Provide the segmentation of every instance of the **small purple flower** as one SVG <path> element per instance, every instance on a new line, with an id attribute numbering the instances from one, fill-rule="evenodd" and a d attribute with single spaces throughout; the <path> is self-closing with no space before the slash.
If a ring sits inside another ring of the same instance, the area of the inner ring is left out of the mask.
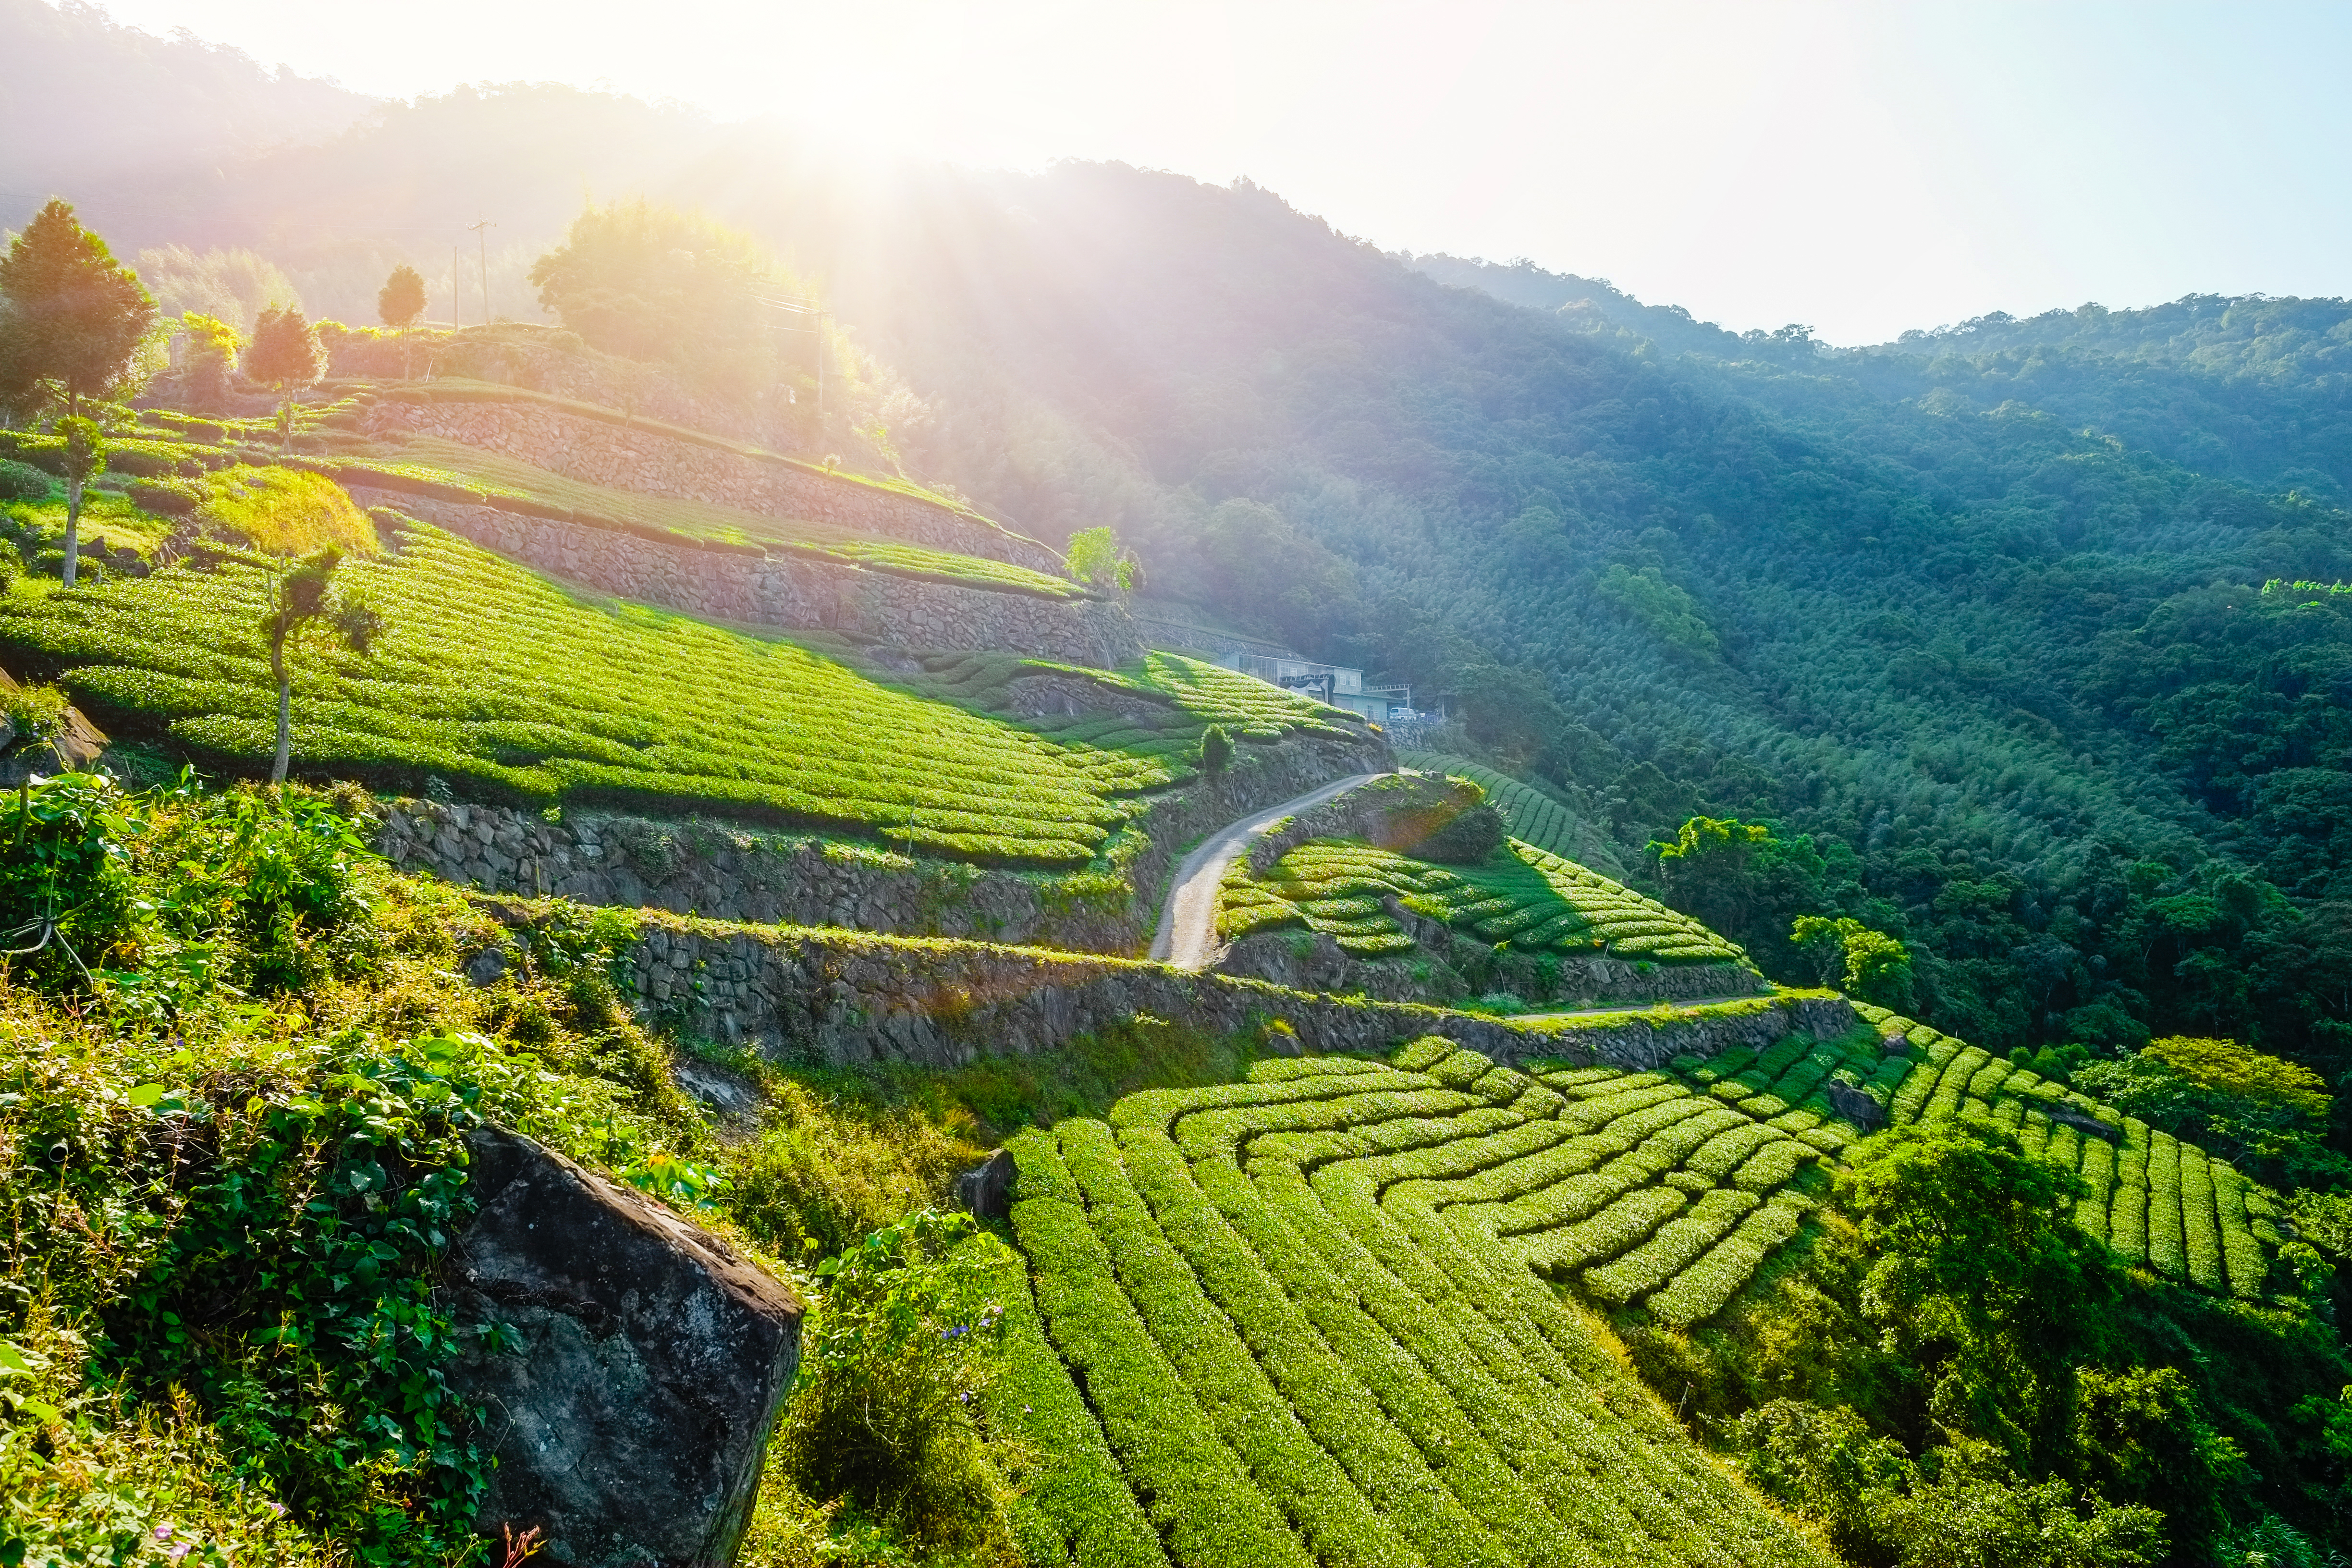
<path id="1" fill-rule="evenodd" d="M 181 1542 L 169 1548 L 166 1554 L 173 1563 L 177 1563 L 193 1549 L 193 1542 Z"/>
<path id="2" fill-rule="evenodd" d="M 173 1532 L 173 1527 L 168 1523 L 156 1525 L 153 1532 L 156 1540 L 160 1542 L 169 1540 Z"/>

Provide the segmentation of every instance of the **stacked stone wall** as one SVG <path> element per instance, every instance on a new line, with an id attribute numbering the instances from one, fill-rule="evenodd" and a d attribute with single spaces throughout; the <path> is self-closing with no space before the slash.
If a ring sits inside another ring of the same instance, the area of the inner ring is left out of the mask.
<path id="1" fill-rule="evenodd" d="M 1141 1015 L 1222 1033 L 1286 1024 L 1301 1047 L 1320 1052 L 1375 1052 L 1433 1033 L 1512 1064 L 1541 1058 L 1652 1070 L 1681 1054 L 1711 1055 L 1738 1043 L 1761 1047 L 1795 1030 L 1830 1037 L 1852 1026 L 1856 1016 L 1843 998 L 1769 997 L 1675 1017 L 1633 1014 L 1539 1026 L 1425 1006 L 1309 994 L 1213 972 L 1192 973 L 1136 960 L 945 941 L 914 942 L 825 930 L 741 928 L 652 914 L 629 962 L 640 997 L 698 1032 L 784 1060 L 845 1066 L 890 1062 L 953 1068 L 990 1056 L 1041 1055 Z"/>
<path id="2" fill-rule="evenodd" d="M 1149 943 L 1163 884 L 1180 851 L 1211 829 L 1303 792 L 1331 777 L 1391 765 L 1371 737 L 1356 745 L 1295 736 L 1277 746 L 1248 746 L 1223 774 L 1153 795 L 1140 825 L 1150 841 L 1125 867 L 1125 880 L 987 869 L 796 836 L 750 832 L 734 824 L 708 820 L 671 822 L 571 809 L 559 822 L 506 807 L 403 799 L 384 805 L 377 847 L 394 863 L 497 894 L 565 897 L 583 903 L 653 908 L 732 921 L 820 925 L 912 936 L 946 936 L 1106 952 L 1139 952 Z"/>
<path id="3" fill-rule="evenodd" d="M 945 505 L 778 460 L 755 457 L 641 426 L 624 426 L 523 400 L 420 402 L 387 396 L 369 407 L 362 423 L 372 435 L 427 435 L 512 457 L 577 480 L 648 495 L 716 504 L 786 519 L 810 520 L 928 548 L 1012 563 L 1049 574 L 1060 574 L 1061 557 L 1042 543 Z"/>
<path id="4" fill-rule="evenodd" d="M 914 651 L 1006 651 L 1097 668 L 1114 668 L 1140 658 L 1143 647 L 1123 605 L 1091 598 L 1055 599 L 919 579 L 803 556 L 765 557 L 665 543 L 618 531 L 536 518 L 487 507 L 353 485 L 350 493 L 364 507 L 386 507 L 436 524 L 503 555 L 610 594 L 682 611 L 698 617 L 785 629 L 826 629 L 896 649 Z"/>
<path id="5" fill-rule="evenodd" d="M 1754 970 L 1737 963 L 1650 964 L 1604 956 L 1580 957 L 1501 951 L 1403 910 L 1392 897 L 1385 900 L 1420 945 L 1420 952 L 1371 961 L 1352 956 L 1327 935 L 1296 928 L 1259 932 L 1232 943 L 1215 966 L 1222 973 L 1253 977 L 1290 987 L 1363 994 L 1391 999 L 1447 1002 L 1499 992 L 1528 1003 L 1566 1008 L 1659 1001 L 1687 1001 L 1757 994 L 1767 987 Z"/>

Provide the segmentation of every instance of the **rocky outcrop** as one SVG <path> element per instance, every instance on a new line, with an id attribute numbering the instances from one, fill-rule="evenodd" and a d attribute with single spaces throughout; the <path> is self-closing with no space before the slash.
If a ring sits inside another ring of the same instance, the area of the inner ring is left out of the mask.
<path id="1" fill-rule="evenodd" d="M 1002 651 L 1109 669 L 1139 658 L 1143 647 L 1123 605 L 1087 597 L 1055 598 L 919 578 L 804 555 L 764 555 L 656 542 L 634 534 L 355 484 L 350 492 L 362 507 L 382 507 L 436 524 L 503 555 L 610 594 L 706 618 L 786 629 L 825 629 L 896 649 L 920 651 Z"/>
<path id="2" fill-rule="evenodd" d="M 959 937 L 1108 952 L 1140 952 L 1157 921 L 1159 895 L 1179 849 L 1216 826 L 1293 796 L 1327 779 L 1384 765 L 1378 740 L 1368 734 L 1358 743 L 1295 736 L 1276 745 L 1249 747 L 1223 774 L 1153 795 L 1140 825 L 1150 842 L 1125 866 L 1126 879 L 994 870 L 795 835 L 760 833 L 709 819 L 668 822 L 572 810 L 552 824 L 536 813 L 483 805 L 402 799 L 383 805 L 376 847 L 395 863 L 492 893 L 564 897 L 586 903 L 654 908 L 727 921 L 835 926 L 866 931 Z"/>
<path id="3" fill-rule="evenodd" d="M 53 734 L 21 736 L 14 721 L 0 713 L 0 789 L 15 789 L 35 777 L 85 771 L 97 763 L 108 743 L 108 736 L 77 709 L 67 705 Z M 19 684 L 5 671 L 0 671 L 0 692 L 16 691 Z"/>
<path id="4" fill-rule="evenodd" d="M 949 941 L 913 942 L 817 929 L 747 929 L 652 915 L 630 960 L 635 988 L 646 1003 L 692 1030 L 782 1059 L 845 1066 L 889 1061 L 952 1068 L 992 1056 L 1024 1056 L 1059 1049 L 1075 1038 L 1146 1015 L 1222 1034 L 1286 1023 L 1304 1048 L 1323 1052 L 1383 1051 L 1404 1040 L 1434 1033 L 1513 1063 L 1538 1056 L 1652 1069 L 1682 1054 L 1711 1055 L 1731 1044 L 1767 1045 L 1793 1030 L 1832 1036 L 1852 1026 L 1855 1016 L 1843 997 L 1759 997 L 1664 1019 L 1633 1013 L 1591 1019 L 1520 1021 L 1465 1015 L 1425 1005 L 1304 993 L 1243 978 L 1127 959 Z"/>
<path id="5" fill-rule="evenodd" d="M 953 1187 L 956 1205 L 982 1222 L 1003 1220 L 1009 1217 L 1011 1193 L 1016 1164 L 1009 1152 L 999 1148 L 982 1164 L 959 1175 Z"/>
<path id="6" fill-rule="evenodd" d="M 1887 1109 L 1860 1088 L 1834 1080 L 1826 1086 L 1826 1096 L 1833 1111 L 1853 1124 L 1860 1131 L 1866 1133 L 1887 1125 Z"/>
<path id="7" fill-rule="evenodd" d="M 494 1127 L 467 1135 L 468 1177 L 479 1208 L 449 1253 L 440 1293 L 469 1349 L 448 1374 L 453 1388 L 483 1405 L 498 1463 L 478 1521 L 487 1533 L 540 1528 L 551 1560 L 586 1568 L 709 1568 L 731 1562 L 754 1503 L 766 1442 L 797 1367 L 803 1306 L 791 1290 L 711 1237 L 645 1197 L 604 1181 L 527 1139 Z M 496 1348 L 478 1331 L 499 1324 Z"/>
<path id="8" fill-rule="evenodd" d="M 1009 562 L 1051 574 L 1063 570 L 1060 556 L 1042 543 L 940 502 L 772 457 L 755 457 L 722 445 L 633 425 L 619 424 L 530 401 L 419 401 L 391 395 L 373 404 L 362 423 L 372 436 L 424 434 L 510 456 L 574 479 L 643 494 L 711 503 L 782 518 L 810 520 L 941 551 Z"/>

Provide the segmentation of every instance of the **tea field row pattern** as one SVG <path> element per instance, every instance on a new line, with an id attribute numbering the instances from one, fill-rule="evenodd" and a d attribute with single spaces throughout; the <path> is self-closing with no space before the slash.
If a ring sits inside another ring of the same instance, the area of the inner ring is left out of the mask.
<path id="1" fill-rule="evenodd" d="M 1832 1040 L 1799 1035 L 1642 1073 L 1607 1066 L 1507 1068 L 1434 1036 L 1403 1047 L 1387 1062 L 1336 1058 L 1261 1062 L 1238 1084 L 1130 1095 L 1102 1121 L 1074 1120 L 1017 1135 L 1012 1231 L 1030 1264 L 998 1415 L 1057 1458 L 1055 1480 L 1024 1500 L 1025 1531 L 1055 1557 L 1101 1564 L 1711 1563 L 1768 1564 L 1827 1561 L 1721 1473 L 1605 1349 L 1568 1290 L 1599 1309 L 1686 1329 L 1720 1312 L 1803 1227 L 1858 1130 L 1832 1109 L 1831 1084 L 1867 1096 L 1896 1121 L 1981 1119 L 2103 1180 L 2076 1217 L 2126 1257 L 2204 1289 L 2259 1296 L 2279 1237 L 2267 1195 L 2221 1163 L 1906 1019 L 1862 1007 L 1863 1023 Z M 2105 1141 L 2064 1119 L 2114 1119 L 2118 1160 Z"/>
<path id="2" fill-rule="evenodd" d="M 1008 865 L 1082 866 L 1139 809 L 1136 795 L 1181 778 L 1208 716 L 1226 712 L 1215 668 L 1165 655 L 1118 679 L 1157 694 L 1164 721 L 1118 726 L 1135 749 L 1034 729 L 871 678 L 783 638 L 754 636 L 626 602 L 591 600 L 453 536 L 419 523 L 396 554 L 355 558 L 343 568 L 350 587 L 378 605 L 389 630 L 369 655 L 314 649 L 296 659 L 294 756 L 305 770 L 407 783 L 435 773 L 488 797 L 730 813 L 878 837 L 911 849 Z M 259 624 L 278 568 L 265 559 L 232 554 L 206 570 L 181 565 L 67 593 L 0 599 L 0 644 L 28 665 L 57 670 L 74 698 L 109 721 L 165 730 L 178 745 L 249 764 L 271 752 L 275 703 Z M 1261 716 L 1278 737 L 1287 721 L 1322 725 L 1307 703 Z"/>

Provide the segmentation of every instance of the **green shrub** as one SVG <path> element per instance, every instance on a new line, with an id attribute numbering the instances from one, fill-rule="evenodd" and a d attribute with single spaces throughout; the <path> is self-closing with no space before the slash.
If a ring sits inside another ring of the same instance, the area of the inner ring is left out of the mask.
<path id="1" fill-rule="evenodd" d="M 43 684 L 17 684 L 0 691 L 0 711 L 15 728 L 17 742 L 53 739 L 63 731 L 69 704 L 65 694 L 53 686 Z"/>
<path id="2" fill-rule="evenodd" d="M 51 493 L 54 481 L 49 474 L 29 464 L 7 458 L 0 458 L 0 501 L 38 501 L 47 500 Z"/>
<path id="3" fill-rule="evenodd" d="M 969 1216 L 925 1210 L 871 1235 L 818 1268 L 821 1296 L 804 1329 L 799 1374 L 778 1440 L 787 1472 L 813 1498 L 847 1497 L 865 1516 L 889 1524 L 903 1540 L 938 1551 L 970 1552 L 988 1546 L 1003 1533 L 1004 1486 L 984 1455 L 975 1417 L 992 1368 L 987 1352 L 998 1337 L 1004 1310 L 994 1295 L 1003 1278 L 1003 1243 L 977 1230 Z"/>

